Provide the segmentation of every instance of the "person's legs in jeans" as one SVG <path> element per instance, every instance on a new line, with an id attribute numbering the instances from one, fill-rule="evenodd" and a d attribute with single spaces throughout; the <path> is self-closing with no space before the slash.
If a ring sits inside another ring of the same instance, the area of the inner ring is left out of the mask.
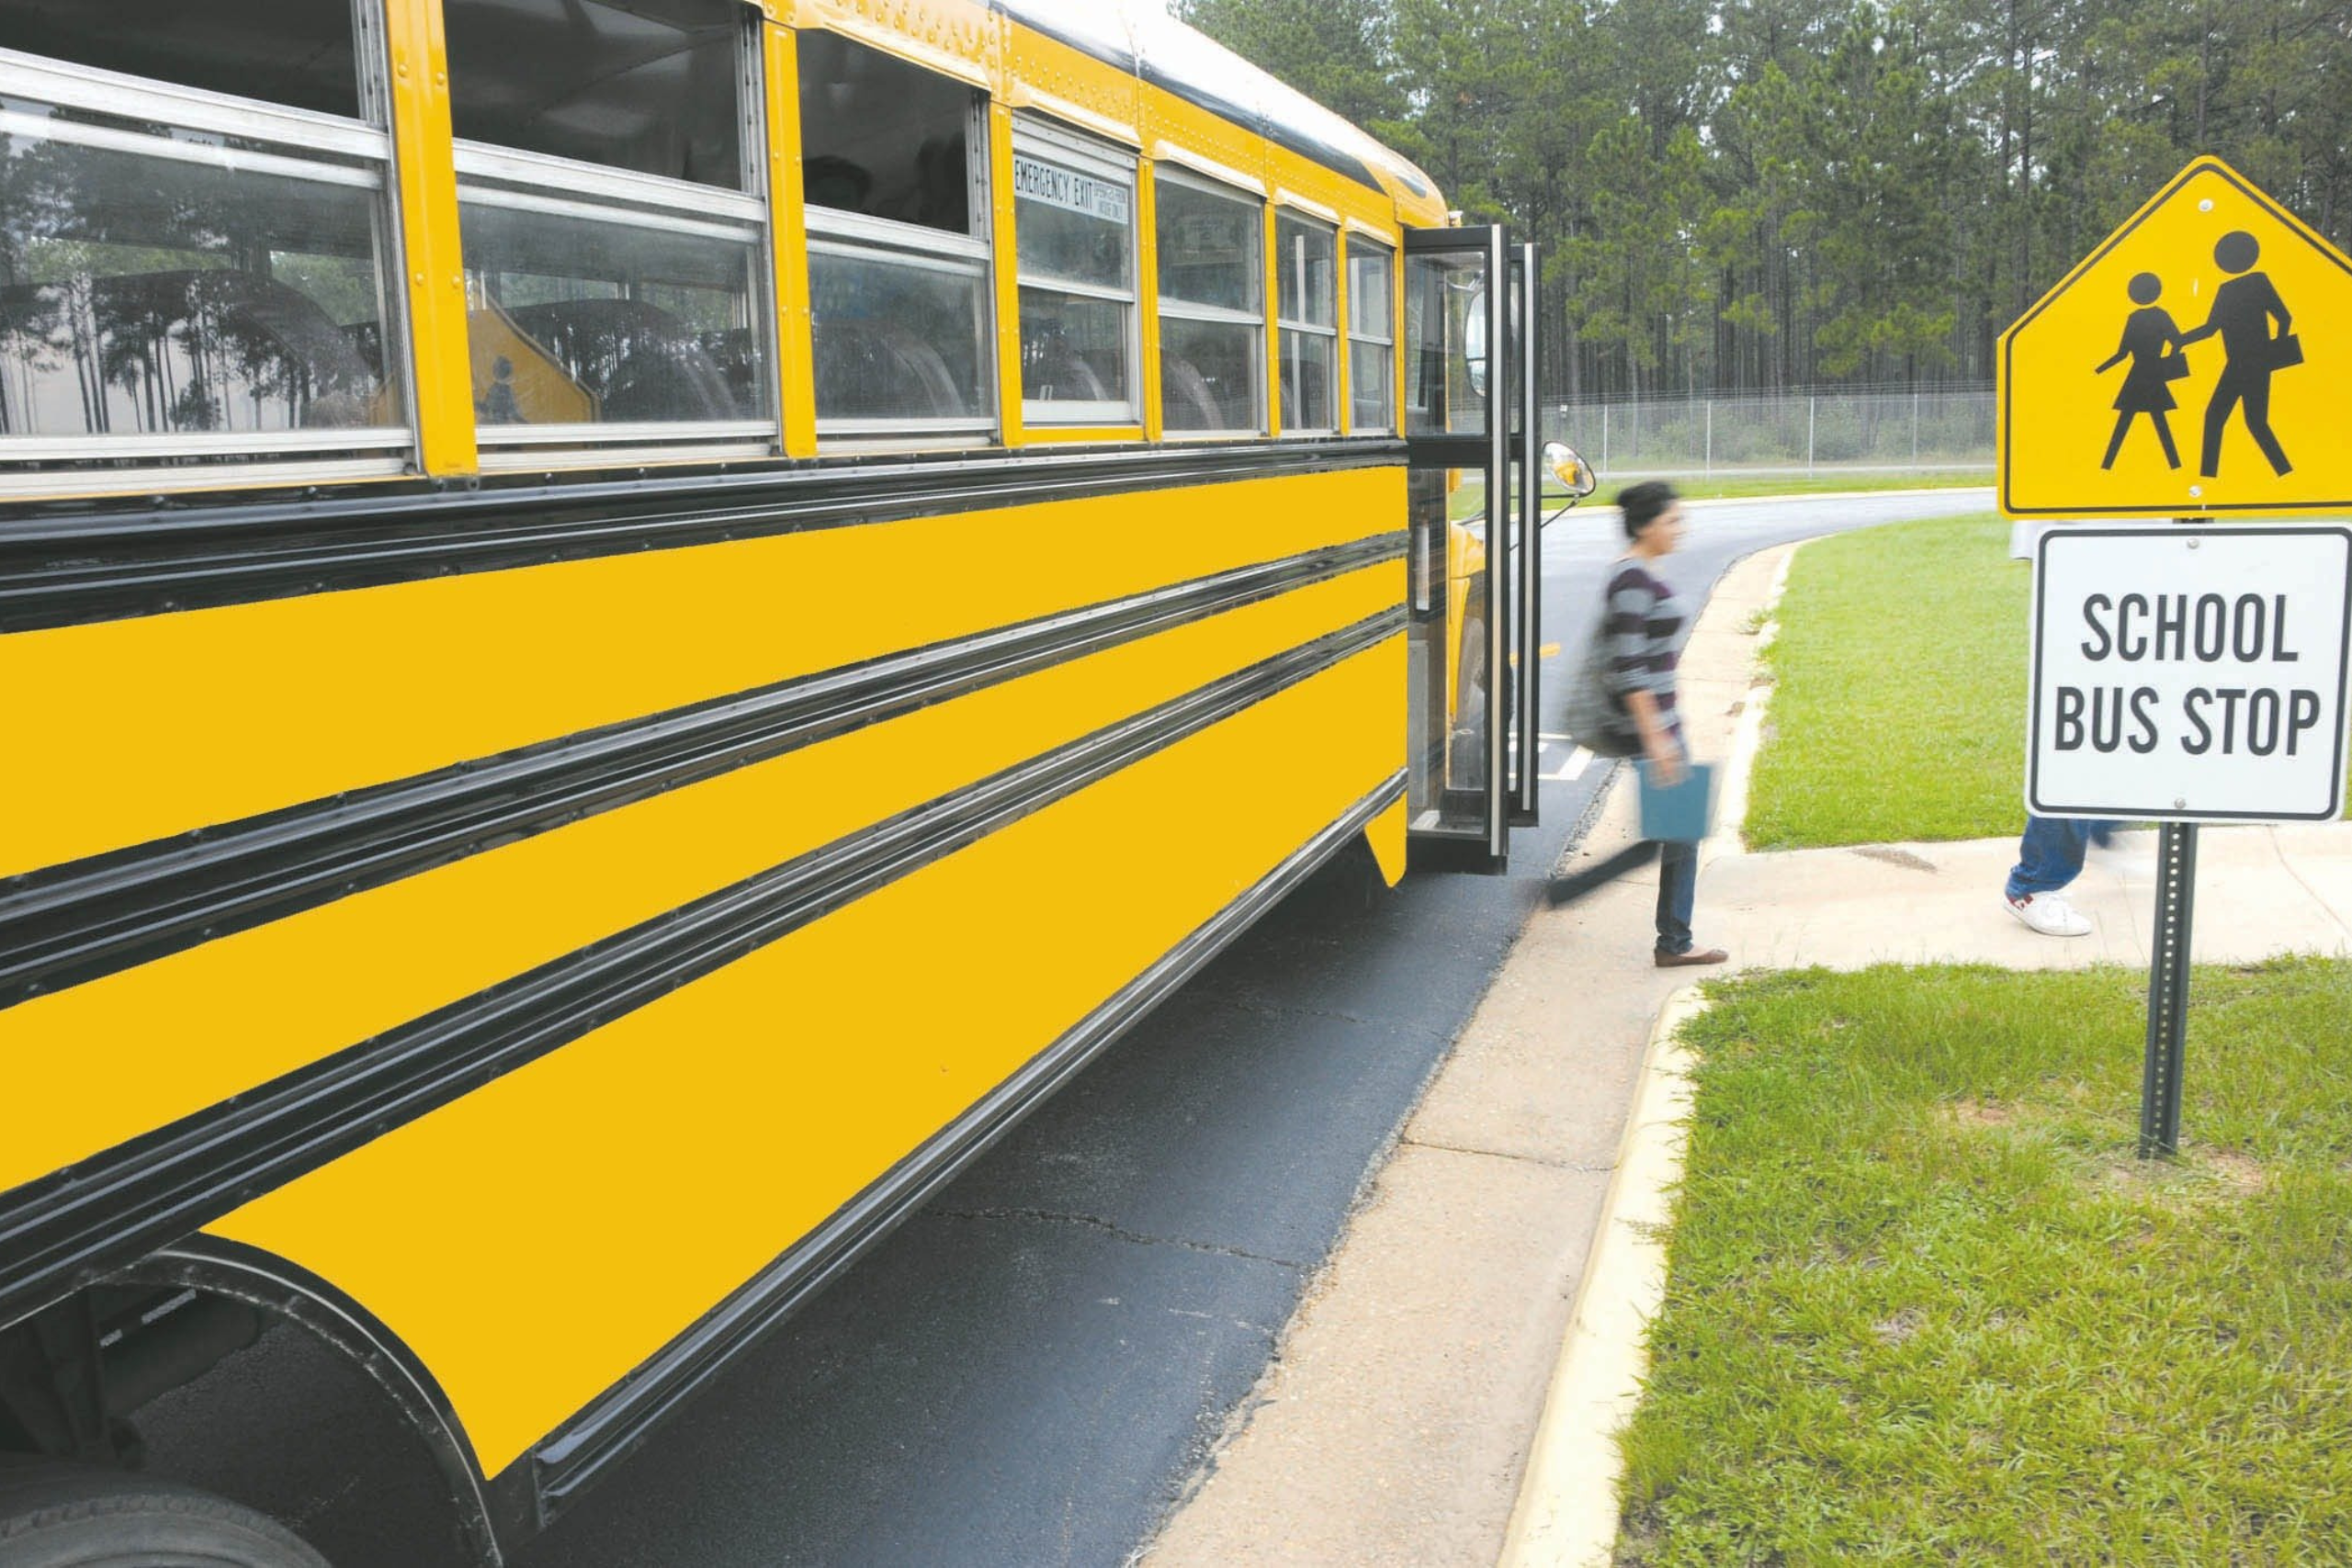
<path id="1" fill-rule="evenodd" d="M 1660 845 L 1659 889 L 1656 908 L 1657 952 L 1677 955 L 1690 953 L 1694 945 L 1690 924 L 1694 910 L 1696 878 L 1699 867 L 1698 844 L 1689 842 L 1665 842 Z"/>
<path id="2" fill-rule="evenodd" d="M 2072 882 L 2082 870 L 2091 824 L 2082 820 L 2030 816 L 2019 845 L 2019 861 L 2007 878 L 2006 893 L 2012 901 L 2059 890 Z"/>

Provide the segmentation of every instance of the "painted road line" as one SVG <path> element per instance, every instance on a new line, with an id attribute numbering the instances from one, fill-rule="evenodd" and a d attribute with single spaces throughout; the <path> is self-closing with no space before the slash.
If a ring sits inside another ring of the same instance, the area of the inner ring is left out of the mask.
<path id="1" fill-rule="evenodd" d="M 1559 771 L 1543 776 L 1547 782 L 1572 782 L 1582 775 L 1592 759 L 1592 754 L 1585 748 L 1577 746 L 1573 749 L 1567 761 Z"/>

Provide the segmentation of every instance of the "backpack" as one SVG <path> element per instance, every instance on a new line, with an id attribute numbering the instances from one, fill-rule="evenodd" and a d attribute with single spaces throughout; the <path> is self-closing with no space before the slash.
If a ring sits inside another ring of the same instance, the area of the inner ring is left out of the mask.
<path id="1" fill-rule="evenodd" d="M 1608 628 L 1608 612 L 1605 604 L 1568 692 L 1561 724 L 1566 735 L 1597 758 L 1628 758 L 1641 755 L 1644 749 L 1636 726 L 1611 698 L 1608 685 L 1611 650 Z"/>

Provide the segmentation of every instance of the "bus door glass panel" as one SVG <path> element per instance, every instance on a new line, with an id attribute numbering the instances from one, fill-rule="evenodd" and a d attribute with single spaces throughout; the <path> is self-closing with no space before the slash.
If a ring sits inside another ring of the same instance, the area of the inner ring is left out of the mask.
<path id="1" fill-rule="evenodd" d="M 1509 761 L 1505 742 L 1510 710 L 1507 631 L 1512 617 L 1509 513 L 1489 503 L 1506 486 L 1509 464 L 1489 403 L 1498 385 L 1485 350 L 1507 334 L 1494 279 L 1503 272 L 1502 234 L 1494 229 L 1422 231 L 1408 236 L 1400 327 L 1406 373 L 1404 423 L 1408 440 L 1410 574 L 1408 822 L 1419 843 L 1442 847 L 1442 862 L 1493 869 L 1507 850 Z"/>

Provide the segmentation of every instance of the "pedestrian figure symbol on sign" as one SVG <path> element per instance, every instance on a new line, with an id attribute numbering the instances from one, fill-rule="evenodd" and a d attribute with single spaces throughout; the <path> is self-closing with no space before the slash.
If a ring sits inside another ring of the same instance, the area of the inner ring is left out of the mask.
<path id="1" fill-rule="evenodd" d="M 2102 375 L 2128 357 L 2133 361 L 2113 406 L 2119 412 L 2101 468 L 2111 471 L 2133 417 L 2143 412 L 2150 417 L 2169 468 L 2178 469 L 2180 462 L 2165 414 L 2178 406 L 2167 384 L 2186 375 L 2188 367 L 2180 353 L 2181 335 L 2169 312 L 2155 304 L 2164 288 L 2160 277 L 2145 271 L 2132 277 L 2127 292 L 2138 307 L 2127 320 L 2119 348 L 2097 370 Z"/>
<path id="2" fill-rule="evenodd" d="M 2207 479 L 2218 477 L 2222 437 L 2232 411 L 2242 403 L 2245 426 L 2278 476 L 2287 476 L 2293 468 L 2268 423 L 2270 374 L 2302 363 L 2301 343 L 2290 332 L 2291 317 L 2267 274 L 2250 271 L 2259 255 L 2259 243 L 2252 233 L 2233 230 L 2218 241 L 2212 255 L 2217 265 L 2233 276 L 2217 290 L 2208 322 L 2181 338 L 2184 346 L 2220 333 L 2226 363 L 2206 410 L 2200 472 Z M 2275 316 L 2278 333 L 2274 338 L 2268 323 Z"/>

